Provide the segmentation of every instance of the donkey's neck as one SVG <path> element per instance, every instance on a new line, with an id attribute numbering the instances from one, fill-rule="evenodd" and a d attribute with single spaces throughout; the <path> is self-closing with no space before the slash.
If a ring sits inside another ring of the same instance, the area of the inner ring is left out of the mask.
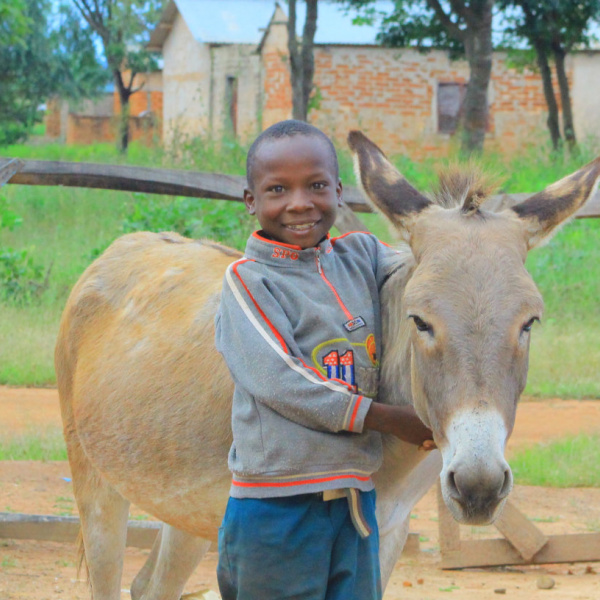
<path id="1" fill-rule="evenodd" d="M 382 352 L 378 400 L 384 404 L 401 405 L 412 404 L 411 381 L 411 353 L 409 329 L 409 324 L 403 316 L 403 309 L 402 305 L 405 287 L 411 276 L 414 268 L 414 260 L 411 252 L 407 250 L 400 254 L 398 267 L 383 286 L 381 293 L 382 321 Z"/>

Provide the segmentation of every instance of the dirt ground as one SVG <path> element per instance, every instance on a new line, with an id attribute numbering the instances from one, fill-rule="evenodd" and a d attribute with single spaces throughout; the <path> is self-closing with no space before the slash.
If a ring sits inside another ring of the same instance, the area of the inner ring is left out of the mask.
<path id="1" fill-rule="evenodd" d="M 447 571 L 439 569 L 436 491 L 432 490 L 414 507 L 410 530 L 419 533 L 421 542 L 418 553 L 405 553 L 397 564 L 385 595 L 385 600 L 415 599 L 424 600 L 440 600 L 454 597 L 463 600 L 494 598 L 503 595 L 515 600 L 600 600 L 600 563 L 587 563 Z M 0 539 L 0 600 L 89 600 L 86 583 L 76 577 L 74 544 L 8 540 Z M 57 515 L 76 515 L 68 464 L 60 462 L 0 462 L 0 512 L 16 512 Z M 516 486 L 510 498 L 545 534 L 581 533 L 600 531 L 600 489 L 559 489 Z M 600 432 L 600 402 L 551 400 L 531 401 L 525 400 L 520 405 L 515 429 L 507 453 L 539 441 L 582 432 Z M 0 411 L 1 435 L 16 434 L 37 429 L 50 429 L 61 426 L 56 390 L 16 389 L 0 387 Z M 186 593 L 217 589 L 215 573 L 217 555 L 212 552 L 201 563 L 188 583 Z M 146 550 L 127 549 L 124 571 L 122 599 L 129 599 L 128 586 L 148 555 Z M 495 528 L 461 527 L 461 538 L 466 539 L 499 537 Z M 543 573 L 553 578 L 556 584 L 552 590 L 537 589 L 536 581 Z M 132 509 L 132 518 L 147 518 L 142 512 Z"/>

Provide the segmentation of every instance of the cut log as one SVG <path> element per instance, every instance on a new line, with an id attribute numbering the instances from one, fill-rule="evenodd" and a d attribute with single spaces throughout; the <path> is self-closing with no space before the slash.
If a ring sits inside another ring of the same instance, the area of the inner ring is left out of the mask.
<path id="1" fill-rule="evenodd" d="M 42 515 L 35 515 L 16 513 L 0 513 L 0 538 L 61 542 L 75 542 L 79 531 L 80 522 L 78 517 L 65 517 Z M 160 527 L 162 523 L 151 521 L 128 521 L 127 543 L 128 547 L 143 548 L 151 548 Z"/>

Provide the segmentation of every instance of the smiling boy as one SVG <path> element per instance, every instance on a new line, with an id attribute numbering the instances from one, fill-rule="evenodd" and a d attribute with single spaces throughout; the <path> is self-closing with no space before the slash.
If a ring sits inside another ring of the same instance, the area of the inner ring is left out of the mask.
<path id="1" fill-rule="evenodd" d="M 228 461 L 233 475 L 229 501 L 219 536 L 219 584 L 223 600 L 277 600 L 285 598 L 312 600 L 368 600 L 381 598 L 374 485 L 370 476 L 381 466 L 381 431 L 418 445 L 432 436 L 410 407 L 394 407 L 376 403 L 381 337 L 379 291 L 391 266 L 398 264 L 397 254 L 368 233 L 356 233 L 334 238 L 328 236 L 343 198 L 335 150 L 329 138 L 315 127 L 299 121 L 284 121 L 269 128 L 256 139 L 248 154 L 244 200 L 250 213 L 256 215 L 262 229 L 250 236 L 244 258 L 232 264 L 226 273 L 220 309 L 216 321 L 216 344 L 229 366 L 235 385 L 232 416 L 233 442 Z"/>

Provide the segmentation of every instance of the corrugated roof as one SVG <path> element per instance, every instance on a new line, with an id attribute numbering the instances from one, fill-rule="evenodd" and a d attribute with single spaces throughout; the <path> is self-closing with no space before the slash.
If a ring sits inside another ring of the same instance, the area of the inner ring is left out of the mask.
<path id="1" fill-rule="evenodd" d="M 272 0 L 175 0 L 174 4 L 170 3 L 164 11 L 163 18 L 153 34 L 150 46 L 154 48 L 161 48 L 175 16 L 175 4 L 193 35 L 198 41 L 208 43 L 247 43 L 258 44 L 274 12 L 277 3 Z M 378 25 L 353 25 L 352 20 L 357 14 L 355 10 L 348 11 L 338 4 L 320 0 L 318 6 L 318 17 L 315 44 L 374 44 L 379 29 Z M 305 2 L 297 2 L 297 33 L 301 36 L 306 12 Z M 390 0 L 379 0 L 376 4 L 377 9 L 388 12 L 392 11 L 394 3 Z M 287 2 L 280 2 L 280 6 L 287 14 Z"/>

